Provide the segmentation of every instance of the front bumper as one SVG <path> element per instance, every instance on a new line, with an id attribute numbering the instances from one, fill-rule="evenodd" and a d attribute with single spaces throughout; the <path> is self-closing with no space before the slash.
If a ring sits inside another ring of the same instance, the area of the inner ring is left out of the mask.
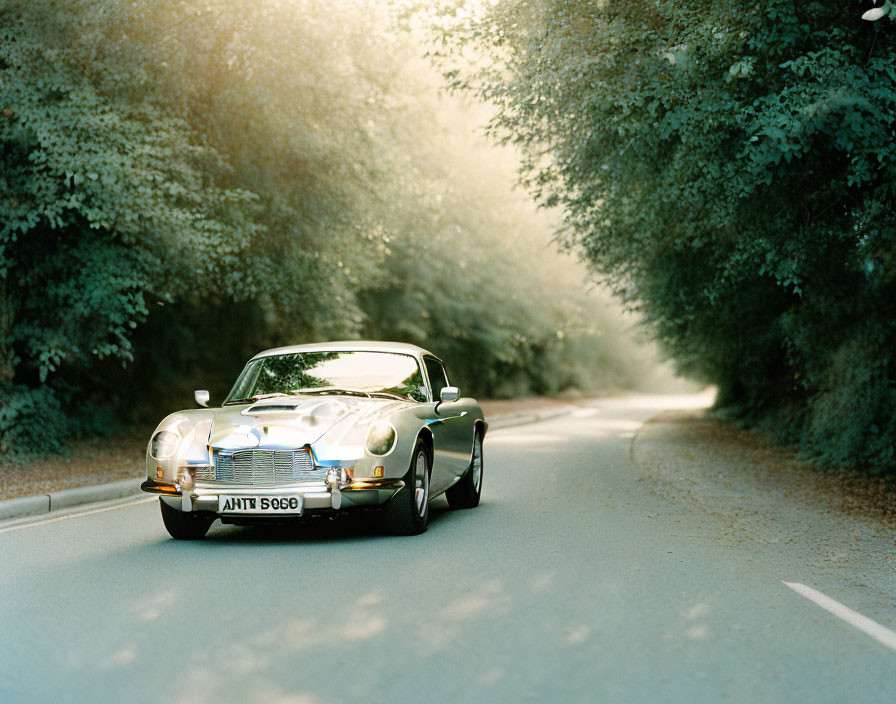
<path id="1" fill-rule="evenodd" d="M 401 479 L 388 479 L 369 481 L 354 481 L 343 487 L 331 487 L 322 482 L 312 482 L 266 487 L 198 482 L 190 491 L 183 491 L 180 486 L 148 479 L 141 484 L 142 491 L 160 495 L 166 503 L 183 511 L 212 513 L 218 515 L 219 496 L 244 497 L 264 496 L 269 497 L 303 495 L 303 510 L 337 510 L 359 507 L 374 507 L 384 504 L 396 494 L 405 484 Z"/>

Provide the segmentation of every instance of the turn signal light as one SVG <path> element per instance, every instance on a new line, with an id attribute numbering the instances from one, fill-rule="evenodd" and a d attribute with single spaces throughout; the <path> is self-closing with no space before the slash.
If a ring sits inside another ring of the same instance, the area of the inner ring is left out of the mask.
<path id="1" fill-rule="evenodd" d="M 377 466 L 374 468 L 373 475 L 375 477 L 383 477 L 384 475 L 384 467 L 382 466 Z"/>
<path id="2" fill-rule="evenodd" d="M 163 477 L 163 470 L 161 467 L 157 467 L 156 474 L 156 475 L 158 479 L 162 479 Z"/>

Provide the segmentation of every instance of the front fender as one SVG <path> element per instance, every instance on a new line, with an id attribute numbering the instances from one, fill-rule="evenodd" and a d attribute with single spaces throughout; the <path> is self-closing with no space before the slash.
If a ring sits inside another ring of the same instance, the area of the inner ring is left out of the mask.
<path id="1" fill-rule="evenodd" d="M 323 465 L 345 467 L 351 467 L 353 476 L 357 479 L 401 479 L 407 473 L 413 448 L 426 423 L 419 415 L 420 407 L 416 405 L 396 409 L 392 407 L 388 412 L 345 418 L 311 446 L 317 461 Z M 396 440 L 391 450 L 385 455 L 372 455 L 366 448 L 367 435 L 373 427 L 385 422 L 395 428 Z M 432 404 L 428 404 L 431 418 Z"/>

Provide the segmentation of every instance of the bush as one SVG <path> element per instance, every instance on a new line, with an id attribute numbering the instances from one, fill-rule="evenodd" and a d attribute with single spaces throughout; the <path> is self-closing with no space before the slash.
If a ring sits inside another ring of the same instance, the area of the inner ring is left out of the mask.
<path id="1" fill-rule="evenodd" d="M 40 448 L 50 452 L 61 450 L 60 439 L 66 437 L 69 431 L 68 420 L 58 400 L 52 390 L 46 387 L 31 388 L 21 385 L 6 388 L 0 411 L 0 457 L 17 458 L 35 448 Z"/>

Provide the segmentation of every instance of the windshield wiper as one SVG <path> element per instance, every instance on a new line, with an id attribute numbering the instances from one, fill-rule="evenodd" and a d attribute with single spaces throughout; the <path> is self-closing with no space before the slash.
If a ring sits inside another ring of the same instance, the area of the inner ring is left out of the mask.
<path id="1" fill-rule="evenodd" d="M 324 387 L 316 387 L 290 390 L 290 394 L 327 394 L 340 395 L 342 394 L 363 396 L 368 398 L 372 395 L 364 390 L 330 386 Z"/>
<path id="2" fill-rule="evenodd" d="M 384 397 L 392 399 L 400 400 L 405 401 L 409 399 L 390 392 L 380 391 L 375 392 L 370 392 L 370 397 Z"/>
<path id="3" fill-rule="evenodd" d="M 260 394 L 245 398 L 234 399 L 226 401 L 223 405 L 233 405 L 249 403 L 253 403 L 259 400 L 267 398 L 287 396 L 292 395 L 279 392 L 273 392 L 275 393 Z"/>
<path id="4" fill-rule="evenodd" d="M 223 406 L 245 404 L 254 402 L 256 400 L 253 396 L 249 398 L 242 398 L 234 399 L 226 401 L 222 404 Z"/>

